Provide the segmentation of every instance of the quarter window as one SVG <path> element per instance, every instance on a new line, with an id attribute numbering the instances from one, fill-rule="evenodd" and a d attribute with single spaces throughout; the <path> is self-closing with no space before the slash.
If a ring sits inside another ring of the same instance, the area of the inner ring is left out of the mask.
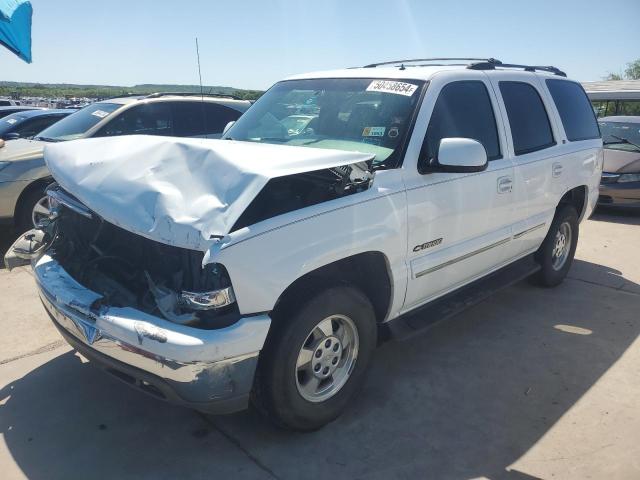
<path id="1" fill-rule="evenodd" d="M 501 158 L 500 146 L 495 117 L 489 94 L 483 82 L 479 81 L 459 81 L 447 84 L 440 93 L 435 105 L 428 127 L 421 157 L 425 161 L 429 161 L 436 156 L 440 141 L 444 138 L 458 137 L 474 139 L 481 143 L 485 149 L 489 160 Z"/>
<path id="2" fill-rule="evenodd" d="M 579 84 L 565 80 L 547 79 L 546 83 L 558 110 L 568 141 L 576 141 L 597 138 L 601 137 L 593 110 L 590 105 L 587 95 Z"/>
<path id="3" fill-rule="evenodd" d="M 499 87 L 506 109 L 514 145 L 515 154 L 520 155 L 551 147 L 555 144 L 549 119 L 540 95 L 532 85 L 523 82 L 501 81 Z"/>

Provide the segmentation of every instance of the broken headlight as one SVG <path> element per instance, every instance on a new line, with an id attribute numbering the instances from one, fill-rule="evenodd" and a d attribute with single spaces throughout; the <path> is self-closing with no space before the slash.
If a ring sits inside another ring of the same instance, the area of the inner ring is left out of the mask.
<path id="1" fill-rule="evenodd" d="M 220 264 L 213 263 L 204 266 L 190 284 L 191 288 L 186 285 L 181 290 L 179 297 L 179 302 L 182 307 L 186 309 L 199 311 L 220 309 L 233 304 L 236 300 L 234 292 L 227 272 L 224 266 Z"/>
<path id="2" fill-rule="evenodd" d="M 195 310 L 201 310 L 218 309 L 233 304 L 235 301 L 235 295 L 232 287 L 227 287 L 222 289 L 204 292 L 198 292 L 182 291 L 180 295 L 181 304 L 188 308 Z"/>

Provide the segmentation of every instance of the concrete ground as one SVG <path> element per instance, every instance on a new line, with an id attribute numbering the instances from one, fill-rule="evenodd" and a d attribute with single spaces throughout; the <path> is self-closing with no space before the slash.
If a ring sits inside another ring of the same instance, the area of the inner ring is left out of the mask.
<path id="1" fill-rule="evenodd" d="M 63 343 L 40 307 L 29 270 L 0 271 L 0 476 L 4 479 L 164 478 L 251 479 L 347 478 L 512 479 L 640 479 L 640 254 L 640 216 L 600 213 L 582 225 L 578 251 L 569 278 L 557 289 L 541 289 L 522 282 L 412 340 L 385 343 L 378 350 L 362 395 L 340 419 L 317 433 L 303 435 L 277 431 L 252 411 L 214 418 L 162 403 L 127 387 L 84 362 Z M 6 232 L 0 242 L 3 252 L 11 241 Z"/>

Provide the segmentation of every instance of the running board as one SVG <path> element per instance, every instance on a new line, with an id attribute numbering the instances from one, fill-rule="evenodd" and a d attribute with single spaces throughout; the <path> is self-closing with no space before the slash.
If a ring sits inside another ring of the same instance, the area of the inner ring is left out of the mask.
<path id="1" fill-rule="evenodd" d="M 534 260 L 533 255 L 529 255 L 465 286 L 397 318 L 385 324 L 388 329 L 385 336 L 398 340 L 404 340 L 417 334 L 422 333 L 441 321 L 456 315 L 466 309 L 483 301 L 495 293 L 524 279 L 538 271 L 540 267 Z"/>

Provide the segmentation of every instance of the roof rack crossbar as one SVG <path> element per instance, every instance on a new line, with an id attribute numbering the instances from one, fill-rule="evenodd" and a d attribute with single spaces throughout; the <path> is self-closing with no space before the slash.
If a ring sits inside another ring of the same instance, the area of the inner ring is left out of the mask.
<path id="1" fill-rule="evenodd" d="M 522 69 L 529 72 L 542 71 L 548 72 L 560 76 L 567 77 L 566 73 L 553 66 L 547 66 L 527 65 L 503 63 L 498 60 L 490 59 L 489 60 L 468 65 L 467 69 L 480 70 L 493 70 L 497 67 L 502 68 L 515 68 Z"/>
<path id="2" fill-rule="evenodd" d="M 454 57 L 449 58 L 445 57 L 440 58 L 430 58 L 408 59 L 388 61 L 369 64 L 361 68 L 374 68 L 379 66 L 410 63 L 421 62 L 449 61 L 465 61 L 484 62 L 499 61 L 492 58 Z"/>

